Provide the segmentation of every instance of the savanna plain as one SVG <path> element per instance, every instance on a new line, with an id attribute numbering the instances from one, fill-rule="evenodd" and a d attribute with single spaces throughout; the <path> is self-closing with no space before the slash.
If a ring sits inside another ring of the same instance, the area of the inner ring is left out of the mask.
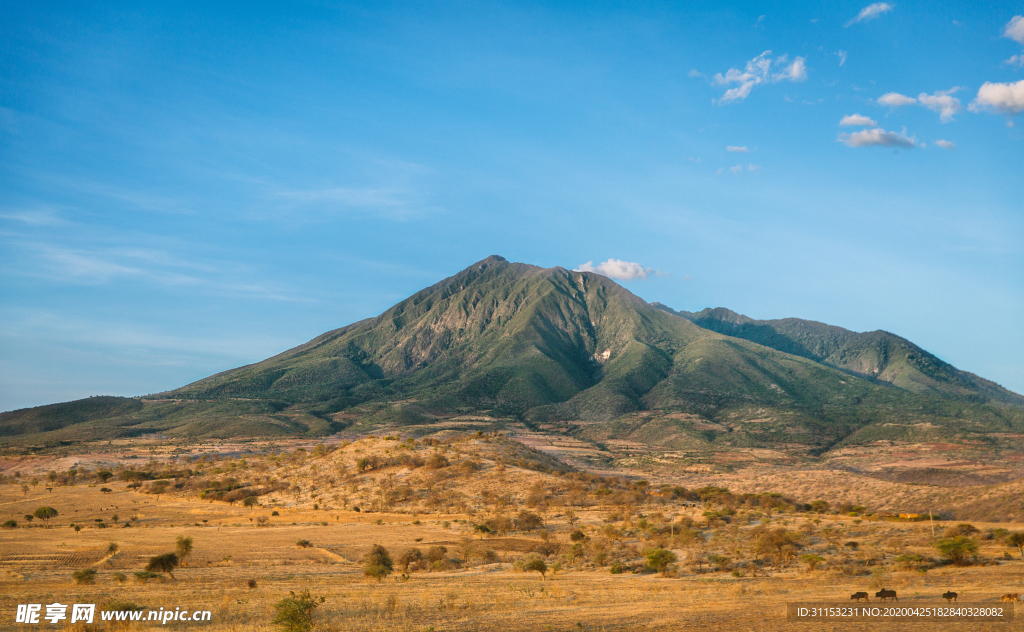
<path id="1" fill-rule="evenodd" d="M 457 631 L 494 630 L 1022 630 L 1024 623 L 910 623 L 797 622 L 786 619 L 786 602 L 849 602 L 852 593 L 896 590 L 900 605 L 944 605 L 943 592 L 958 592 L 958 601 L 1022 609 L 1004 595 L 1024 592 L 1024 523 L 904 512 L 891 508 L 892 497 L 934 499 L 961 493 L 964 506 L 990 495 L 1020 497 L 1017 481 L 973 489 L 882 481 L 850 473 L 810 469 L 770 475 L 757 469 L 741 470 L 725 482 L 695 473 L 677 477 L 586 469 L 497 432 L 450 432 L 416 438 L 393 434 L 314 442 L 183 443 L 124 439 L 80 451 L 4 457 L 0 496 L 0 629 L 117 629 Z M 97 603 L 97 610 L 210 610 L 210 622 L 119 622 L 18 624 L 14 620 L 18 604 Z"/>

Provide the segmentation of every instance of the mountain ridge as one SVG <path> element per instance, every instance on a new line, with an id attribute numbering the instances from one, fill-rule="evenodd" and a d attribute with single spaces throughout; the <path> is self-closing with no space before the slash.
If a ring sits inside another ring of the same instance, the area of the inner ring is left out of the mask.
<path id="1" fill-rule="evenodd" d="M 892 333 L 873 338 L 813 321 L 757 321 L 722 308 L 691 313 L 649 304 L 605 276 L 560 268 L 542 268 L 491 256 L 396 303 L 379 315 L 338 328 L 260 362 L 220 372 L 184 386 L 144 398 L 144 406 L 77 406 L 72 402 L 47 410 L 45 430 L 31 432 L 35 408 L 0 414 L 0 438 L 47 443 L 154 433 L 185 437 L 273 436 L 402 427 L 425 432 L 433 424 L 468 413 L 538 427 L 551 426 L 598 440 L 637 435 L 704 449 L 798 445 L 813 453 L 844 443 L 913 438 L 986 436 L 991 433 L 1024 431 L 1024 398 L 945 364 Z"/>

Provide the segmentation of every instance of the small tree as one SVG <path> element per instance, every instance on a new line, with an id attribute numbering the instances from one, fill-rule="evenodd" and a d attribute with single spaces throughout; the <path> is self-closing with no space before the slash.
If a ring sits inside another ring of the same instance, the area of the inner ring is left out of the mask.
<path id="1" fill-rule="evenodd" d="M 185 568 L 186 564 L 186 560 L 191 554 L 193 550 L 193 538 L 189 536 L 178 536 L 176 539 L 176 551 L 180 565 Z"/>
<path id="2" fill-rule="evenodd" d="M 647 561 L 647 566 L 652 569 L 657 571 L 663 575 L 665 574 L 669 565 L 676 562 L 678 558 L 676 554 L 666 549 L 656 548 L 648 550 L 645 554 Z"/>
<path id="3" fill-rule="evenodd" d="M 810 571 L 813 571 L 817 569 L 819 565 L 826 561 L 825 558 L 818 555 L 809 553 L 800 556 L 801 561 L 805 563 Z"/>
<path id="4" fill-rule="evenodd" d="M 285 632 L 306 632 L 312 629 L 313 625 L 312 617 L 315 611 L 326 599 L 321 596 L 312 596 L 308 588 L 298 593 L 290 590 L 290 596 L 282 599 L 274 605 L 276 613 L 273 623 L 281 626 Z"/>
<path id="5" fill-rule="evenodd" d="M 535 529 L 542 527 L 544 523 L 542 518 L 538 514 L 527 511 L 520 511 L 517 517 L 516 521 L 518 528 L 530 532 Z"/>
<path id="6" fill-rule="evenodd" d="M 72 573 L 72 576 L 76 584 L 87 585 L 94 584 L 97 573 L 96 569 L 89 568 L 78 570 Z"/>
<path id="7" fill-rule="evenodd" d="M 403 572 L 408 572 L 410 565 L 414 564 L 422 560 L 424 556 L 421 550 L 417 548 L 413 548 L 405 551 L 400 557 L 398 563 Z"/>
<path id="8" fill-rule="evenodd" d="M 249 508 L 253 508 L 259 506 L 259 500 L 257 496 L 247 496 L 243 501 L 243 506 Z"/>
<path id="9" fill-rule="evenodd" d="M 363 558 L 365 576 L 372 577 L 380 581 L 393 572 L 393 562 L 387 550 L 382 545 L 374 544 L 371 549 Z"/>
<path id="10" fill-rule="evenodd" d="M 179 566 L 179 559 L 176 553 L 167 553 L 157 556 L 151 557 L 145 569 L 147 572 L 158 573 L 165 573 L 173 579 L 177 580 L 173 575 L 173 569 Z"/>
<path id="11" fill-rule="evenodd" d="M 1021 555 L 1022 559 L 1024 559 L 1024 531 L 1017 531 L 1009 534 L 1006 539 L 1008 545 L 1017 547 Z"/>
<path id="12" fill-rule="evenodd" d="M 957 536 L 949 538 L 944 538 L 937 541 L 934 546 L 940 553 L 954 564 L 958 565 L 962 565 L 966 564 L 968 559 L 977 553 L 978 547 L 977 541 L 967 536 Z"/>
<path id="13" fill-rule="evenodd" d="M 49 520 L 59 515 L 57 510 L 51 507 L 45 506 L 36 509 L 32 514 L 34 517 L 44 521 L 44 523 L 48 525 Z"/>
<path id="14" fill-rule="evenodd" d="M 527 572 L 534 571 L 539 572 L 542 578 L 542 582 L 545 578 L 545 575 L 548 569 L 547 565 L 544 560 L 537 558 L 532 558 L 524 563 L 523 570 Z"/>

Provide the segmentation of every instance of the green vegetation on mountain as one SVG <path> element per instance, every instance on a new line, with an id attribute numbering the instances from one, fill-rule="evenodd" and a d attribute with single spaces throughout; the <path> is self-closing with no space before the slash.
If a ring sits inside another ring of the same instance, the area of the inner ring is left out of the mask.
<path id="1" fill-rule="evenodd" d="M 721 309 L 691 314 L 649 305 L 611 280 L 592 273 L 536 267 L 490 257 L 401 302 L 379 316 L 326 333 L 305 344 L 258 363 L 227 371 L 146 400 L 100 398 L 0 414 L 0 437 L 40 443 L 154 433 L 188 438 L 295 434 L 324 435 L 348 427 L 359 431 L 379 426 L 420 426 L 460 414 L 476 413 L 534 424 L 577 421 L 583 436 L 598 440 L 641 437 L 648 443 L 690 448 L 801 445 L 814 452 L 848 442 L 928 436 L 965 437 L 1024 430 L 1024 399 L 976 376 L 955 370 L 901 338 L 882 332 L 861 334 L 806 321 L 754 321 Z"/>

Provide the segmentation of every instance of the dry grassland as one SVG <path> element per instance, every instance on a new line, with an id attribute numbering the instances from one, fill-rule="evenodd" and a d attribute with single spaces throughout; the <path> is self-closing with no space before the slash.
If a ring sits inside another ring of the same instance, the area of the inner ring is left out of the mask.
<path id="1" fill-rule="evenodd" d="M 648 490 L 641 501 L 597 493 L 609 482 L 588 482 L 545 469 L 553 463 L 513 442 L 472 438 L 438 446 L 415 444 L 403 451 L 397 442 L 369 438 L 318 456 L 307 454 L 211 460 L 178 490 L 157 495 L 115 479 L 106 484 L 87 482 L 60 487 L 0 485 L 0 520 L 17 519 L 19 528 L 0 530 L 0 629 L 63 629 L 53 625 L 20 626 L 13 623 L 17 604 L 132 602 L 150 609 L 181 607 L 212 610 L 211 623 L 130 624 L 128 629 L 273 630 L 274 604 L 291 592 L 306 589 L 327 599 L 315 614 L 316 630 L 416 631 L 610 630 L 939 630 L 939 624 L 810 624 L 785 620 L 786 601 L 848 601 L 852 592 L 897 589 L 901 605 L 938 605 L 945 590 L 960 592 L 960 601 L 998 603 L 1003 592 L 1024 592 L 1024 563 L 1015 550 L 995 540 L 980 539 L 979 565 L 933 565 L 928 571 L 904 570 L 894 560 L 899 553 L 936 557 L 930 523 L 895 523 L 845 516 L 741 508 L 727 522 L 703 516 L 708 505 L 668 501 Z M 393 574 L 379 582 L 364 576 L 362 559 L 374 543 L 385 546 L 396 560 L 406 549 L 444 546 L 454 563 Z M 288 481 L 289 487 L 259 496 L 259 507 L 206 499 L 188 481 L 247 480 L 255 487 L 271 480 Z M 152 556 L 172 551 L 179 535 L 193 538 L 194 550 L 172 580 L 138 583 L 134 577 Z M 799 551 L 775 565 L 752 544 L 757 529 L 782 529 L 801 538 Z M 473 525 L 528 509 L 544 515 L 542 530 L 481 534 Z M 679 556 L 666 575 L 642 571 L 643 550 L 661 545 Z M 764 478 L 757 483 L 799 501 L 810 501 L 799 477 Z M 22 516 L 45 504 L 61 512 L 50 527 L 26 526 Z M 516 562 L 537 555 L 562 568 L 545 576 L 516 570 Z M 426 458 L 435 453 L 446 455 L 447 466 L 399 465 L 384 461 L 404 454 Z M 1015 622 L 940 627 L 959 630 L 1023 630 L 1024 610 Z M 70 573 L 87 567 L 98 570 L 94 585 L 76 585 Z M 732 558 L 726 571 L 713 571 L 705 558 L 714 551 Z M 811 572 L 797 555 L 818 552 L 828 560 Z M 1022 530 L 1023 524 L 973 522 L 982 533 L 999 528 Z M 575 556 L 570 534 L 578 527 L 588 536 Z M 627 570 L 619 575 L 608 572 L 612 560 L 621 560 Z M 377 456 L 377 465 L 360 471 L 359 461 Z M 129 581 L 119 585 L 114 574 L 124 573 Z M 937 523 L 938 534 L 954 523 Z M 536 550 L 554 544 L 547 555 Z"/>

